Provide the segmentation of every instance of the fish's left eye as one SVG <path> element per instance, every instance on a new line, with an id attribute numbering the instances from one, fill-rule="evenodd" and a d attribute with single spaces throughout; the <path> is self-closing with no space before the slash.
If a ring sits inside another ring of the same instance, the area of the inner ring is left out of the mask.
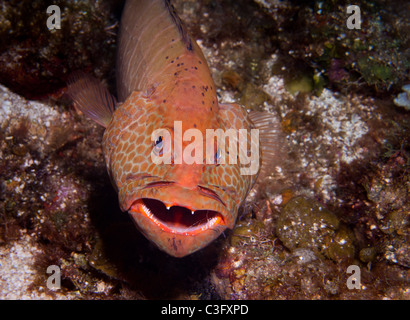
<path id="1" fill-rule="evenodd" d="M 218 148 L 215 154 L 215 164 L 218 165 L 221 163 L 222 155 L 222 150 L 219 148 Z"/>

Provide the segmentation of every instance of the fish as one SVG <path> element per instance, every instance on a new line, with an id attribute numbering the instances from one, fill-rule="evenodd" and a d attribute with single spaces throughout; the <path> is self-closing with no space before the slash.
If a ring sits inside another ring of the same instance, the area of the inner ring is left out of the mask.
<path id="1" fill-rule="evenodd" d="M 280 142 L 280 123 L 271 113 L 254 111 L 249 112 L 237 103 L 220 103 L 208 64 L 199 46 L 189 33 L 169 0 L 127 0 L 122 14 L 118 39 L 116 69 L 117 97 L 113 96 L 99 80 L 88 74 L 73 75 L 68 82 L 67 91 L 77 109 L 105 128 L 102 145 L 107 170 L 112 183 L 117 192 L 121 210 L 129 213 L 139 230 L 155 245 L 173 257 L 185 257 L 205 247 L 221 235 L 225 230 L 234 228 L 239 210 L 259 176 L 269 168 L 278 156 L 277 152 Z"/>

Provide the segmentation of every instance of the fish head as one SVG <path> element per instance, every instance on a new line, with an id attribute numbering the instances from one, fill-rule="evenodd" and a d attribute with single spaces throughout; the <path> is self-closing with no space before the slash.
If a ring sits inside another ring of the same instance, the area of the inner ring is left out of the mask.
<path id="1" fill-rule="evenodd" d="M 241 175 L 241 168 L 239 163 L 230 163 L 228 156 L 225 163 L 221 163 L 222 152 L 214 136 L 207 133 L 202 124 L 194 128 L 192 118 L 181 121 L 170 121 L 161 110 L 161 106 L 134 92 L 125 103 L 115 111 L 114 115 L 104 134 L 103 143 L 107 166 L 111 179 L 119 194 L 120 205 L 123 211 L 128 211 L 137 226 L 147 238 L 157 245 L 162 250 L 175 257 L 183 257 L 204 247 L 214 240 L 225 230 L 234 226 L 239 207 L 249 190 L 253 177 L 249 175 Z M 231 128 L 250 126 L 245 113 L 238 109 L 226 110 L 222 110 L 209 125 L 224 132 Z M 238 142 L 238 135 L 232 141 L 228 139 L 226 147 L 229 153 L 229 148 Z M 180 148 L 177 141 L 181 142 Z"/>

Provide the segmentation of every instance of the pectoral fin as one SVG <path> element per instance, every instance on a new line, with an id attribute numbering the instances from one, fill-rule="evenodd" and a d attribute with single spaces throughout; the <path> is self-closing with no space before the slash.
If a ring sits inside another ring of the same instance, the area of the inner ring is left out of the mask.
<path id="1" fill-rule="evenodd" d="M 237 104 L 219 104 L 220 108 L 220 114 L 223 120 L 232 123 L 231 126 L 236 129 L 245 128 L 252 129 L 250 128 L 259 129 L 259 146 L 261 149 L 261 168 L 259 172 L 259 179 L 265 177 L 270 174 L 275 167 L 279 164 L 283 158 L 285 143 L 279 119 L 273 113 L 254 111 L 248 112 L 241 106 Z M 232 126 L 233 122 L 238 127 Z M 236 122 L 234 119 L 240 120 Z"/>
<path id="2" fill-rule="evenodd" d="M 262 150 L 262 163 L 259 177 L 262 178 L 269 174 L 280 162 L 283 158 L 284 146 L 284 141 L 280 123 L 276 116 L 274 114 L 267 112 L 252 111 L 247 114 L 255 126 L 259 131 L 260 146 Z"/>
<path id="3" fill-rule="evenodd" d="M 76 108 L 85 114 L 90 118 L 102 126 L 107 127 L 111 119 L 115 109 L 116 101 L 115 97 L 109 93 L 108 89 L 97 79 L 85 73 L 76 73 L 71 75 L 68 81 L 67 93 L 75 103 Z"/>

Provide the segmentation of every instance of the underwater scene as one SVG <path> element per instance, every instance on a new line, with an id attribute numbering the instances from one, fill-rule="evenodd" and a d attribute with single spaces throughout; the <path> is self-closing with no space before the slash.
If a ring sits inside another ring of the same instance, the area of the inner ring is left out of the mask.
<path id="1" fill-rule="evenodd" d="M 1 1 L 0 20 L 0 299 L 137 300 L 143 299 L 212 300 L 410 300 L 410 2 L 378 0 L 374 1 L 212 0 L 94 0 L 16 1 Z M 208 131 L 224 128 L 226 134 L 208 149 Z M 178 139 L 178 123 L 193 135 Z M 257 170 L 245 173 L 249 161 Z M 160 127 L 169 129 L 154 134 Z"/>

